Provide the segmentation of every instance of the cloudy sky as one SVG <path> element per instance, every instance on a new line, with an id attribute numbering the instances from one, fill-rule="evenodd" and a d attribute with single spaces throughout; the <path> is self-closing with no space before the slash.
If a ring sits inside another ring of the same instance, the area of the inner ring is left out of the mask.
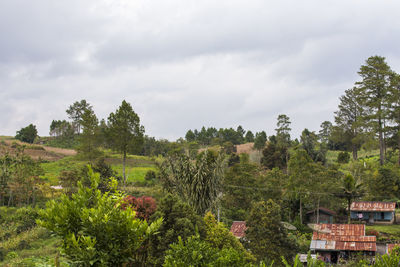
<path id="1" fill-rule="evenodd" d="M 338 97 L 358 80 L 357 71 L 368 57 L 374 55 L 385 56 L 392 69 L 400 72 L 400 1 L 336 0 L 291 0 L 268 1 L 264 0 L 227 1 L 203 0 L 84 0 L 55 1 L 51 0 L 0 0 L 0 135 L 15 135 L 15 131 L 31 123 L 36 124 L 40 135 L 48 135 L 50 122 L 54 119 L 67 119 L 65 111 L 74 101 L 85 99 L 92 104 L 99 118 L 107 118 L 109 113 L 115 111 L 123 99 L 128 100 L 139 115 L 148 135 L 172 140 L 185 135 L 187 130 L 203 126 L 232 127 L 242 126 L 253 131 L 266 130 L 268 135 L 273 134 L 278 114 L 286 114 L 291 118 L 294 137 L 305 128 L 318 131 L 322 120 L 332 120 L 338 104 Z"/>

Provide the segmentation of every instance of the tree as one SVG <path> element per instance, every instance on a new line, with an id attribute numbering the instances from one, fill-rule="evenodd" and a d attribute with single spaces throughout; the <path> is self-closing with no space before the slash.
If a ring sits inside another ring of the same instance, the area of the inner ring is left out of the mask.
<path id="1" fill-rule="evenodd" d="M 176 195 L 168 194 L 162 198 L 154 215 L 150 219 L 150 221 L 155 221 L 160 218 L 164 218 L 158 231 L 159 234 L 151 238 L 149 250 L 149 263 L 157 266 L 161 265 L 164 261 L 165 252 L 169 249 L 170 244 L 178 242 L 178 237 L 180 237 L 184 240 L 198 233 L 201 237 L 205 237 L 205 227 L 204 222 L 200 216 L 196 214 L 193 208 L 181 200 Z"/>
<path id="2" fill-rule="evenodd" d="M 162 218 L 149 225 L 147 222 L 135 218 L 135 211 L 131 209 L 122 209 L 121 207 L 124 196 L 121 192 L 117 191 L 117 182 L 114 180 L 112 184 L 115 194 L 103 193 L 98 189 L 99 175 L 90 171 L 91 187 L 85 187 L 80 182 L 78 192 L 70 197 L 63 195 L 60 200 L 51 200 L 46 205 L 47 209 L 39 211 L 40 217 L 38 224 L 48 229 L 63 239 L 62 246 L 63 251 L 67 257 L 73 264 L 77 264 L 85 266 L 121 266 L 126 263 L 139 264 L 140 255 L 137 253 L 146 240 L 155 234 L 162 222 Z"/>
<path id="3" fill-rule="evenodd" d="M 366 111 L 365 120 L 369 128 L 373 129 L 378 134 L 380 154 L 380 164 L 383 165 L 385 160 L 385 144 L 384 135 L 385 121 L 387 118 L 387 111 L 384 107 L 388 97 L 388 90 L 390 86 L 390 77 L 392 72 L 390 68 L 387 64 L 384 57 L 376 56 L 371 56 L 366 60 L 365 65 L 362 65 L 358 73 L 361 77 L 362 81 L 356 83 L 357 87 L 357 92 L 360 96 L 361 102 Z"/>
<path id="4" fill-rule="evenodd" d="M 99 127 L 98 120 L 94 112 L 90 109 L 86 109 L 83 114 L 81 118 L 81 124 L 83 131 L 79 138 L 80 142 L 78 149 L 78 153 L 82 155 L 83 157 L 88 159 L 91 161 L 100 156 L 101 154 L 99 147 L 101 143 L 100 129 Z"/>
<path id="5" fill-rule="evenodd" d="M 244 137 L 244 136 L 246 132 L 240 124 L 239 127 L 238 125 L 236 132 L 237 130 L 238 135 L 240 138 L 240 143 L 243 143 Z"/>
<path id="6" fill-rule="evenodd" d="M 340 102 L 338 107 L 338 111 L 335 112 L 335 120 L 336 126 L 333 127 L 332 132 L 332 136 L 335 142 L 340 141 L 345 142 L 347 146 L 351 149 L 353 156 L 353 160 L 357 160 L 357 153 L 361 146 L 364 140 L 363 135 L 363 124 L 364 110 L 361 104 L 360 96 L 356 88 L 352 88 L 345 91 L 344 95 L 340 97 Z"/>
<path id="7" fill-rule="evenodd" d="M 144 127 L 140 125 L 140 121 L 139 117 L 133 110 L 131 105 L 124 100 L 123 99 L 121 106 L 117 109 L 115 113 L 111 113 L 108 118 L 108 127 L 107 132 L 108 142 L 111 148 L 115 150 L 120 151 L 123 155 L 123 179 L 125 185 L 126 183 L 126 175 L 125 170 L 126 162 L 126 158 L 128 151 L 140 151 L 143 141 Z"/>
<path id="8" fill-rule="evenodd" d="M 66 114 L 67 112 L 69 118 L 73 121 L 76 131 L 77 134 L 79 134 L 81 130 L 81 127 L 82 117 L 86 110 L 92 110 L 92 106 L 85 100 L 81 100 L 80 102 L 78 101 L 75 102 L 71 105 L 69 107 L 66 111 Z"/>
<path id="9" fill-rule="evenodd" d="M 332 124 L 330 121 L 323 121 L 320 126 L 321 130 L 319 132 L 318 137 L 321 143 L 327 145 L 329 142 L 331 135 L 333 125 Z"/>
<path id="10" fill-rule="evenodd" d="M 335 194 L 340 198 L 343 198 L 347 200 L 348 218 L 348 223 L 350 223 L 350 208 L 352 200 L 363 195 L 362 188 L 362 183 L 361 183 L 354 178 L 351 174 L 346 174 L 342 179 L 341 184 L 339 188 L 339 192 Z"/>
<path id="11" fill-rule="evenodd" d="M 277 119 L 277 128 L 275 129 L 276 131 L 277 142 L 287 147 L 290 145 L 290 130 L 291 132 L 290 124 L 291 124 L 290 120 L 288 116 L 284 114 L 280 114 Z"/>
<path id="12" fill-rule="evenodd" d="M 192 130 L 188 130 L 185 136 L 185 139 L 189 142 L 195 141 L 196 139 L 196 137 Z"/>
<path id="13" fill-rule="evenodd" d="M 250 130 L 246 132 L 245 139 L 246 142 L 254 142 L 254 135 Z"/>
<path id="14" fill-rule="evenodd" d="M 37 133 L 38 133 L 35 125 L 31 124 L 26 127 L 22 128 L 18 131 L 17 130 L 15 138 L 23 142 L 31 143 L 32 144 L 37 136 L 38 136 Z"/>
<path id="15" fill-rule="evenodd" d="M 221 203 L 225 216 L 234 220 L 245 220 L 247 216 L 248 211 L 251 207 L 251 202 L 261 200 L 261 196 L 262 192 L 258 191 L 253 192 L 248 190 L 251 188 L 257 188 L 261 185 L 259 184 L 261 170 L 258 165 L 250 162 L 248 155 L 242 154 L 240 157 L 240 162 L 235 164 L 226 170 L 223 185 L 223 195 L 221 199 Z M 245 187 L 249 188 L 249 189 L 243 188 Z"/>
<path id="16" fill-rule="evenodd" d="M 265 144 L 267 140 L 267 136 L 265 132 L 266 131 L 260 131 L 262 132 L 257 132 L 255 136 L 254 143 L 254 149 L 258 150 L 262 150 L 265 146 Z"/>
<path id="17" fill-rule="evenodd" d="M 246 241 L 245 246 L 251 251 L 258 261 L 267 259 L 269 262 L 273 261 L 278 266 L 283 266 L 281 262 L 281 255 L 287 259 L 290 259 L 296 254 L 295 245 L 288 237 L 286 230 L 281 223 L 281 219 L 280 206 L 271 200 L 254 203 L 246 222 Z"/>
<path id="18" fill-rule="evenodd" d="M 276 167 L 280 169 L 286 169 L 287 165 L 286 159 L 287 155 L 287 150 L 288 148 L 284 146 L 280 146 L 275 142 L 270 142 L 272 141 L 268 142 L 265 148 L 262 153 L 263 153 L 263 155 L 261 159 L 261 164 L 269 169 L 272 169 Z"/>
<path id="19" fill-rule="evenodd" d="M 178 155 L 174 157 L 169 157 L 160 167 L 160 179 L 164 188 L 170 193 L 175 193 L 192 206 L 199 215 L 204 215 L 206 211 L 216 207 L 216 201 L 217 201 L 221 191 L 221 184 L 223 176 L 225 164 L 223 154 L 216 155 L 209 151 L 206 151 L 199 154 L 195 163 L 190 160 L 187 156 L 182 155 Z"/>
<path id="20" fill-rule="evenodd" d="M 308 129 L 304 129 L 301 136 L 301 143 L 302 147 L 316 163 L 318 161 L 325 163 L 325 157 L 326 152 L 325 148 L 324 148 L 320 146 L 318 150 L 316 148 L 318 145 L 317 136 L 314 132 L 310 132 Z"/>
<path id="21" fill-rule="evenodd" d="M 388 109 L 388 117 L 390 121 L 394 124 L 388 127 L 388 128 L 392 135 L 393 142 L 393 146 L 396 147 L 399 151 L 398 161 L 398 165 L 400 165 L 400 75 L 394 72 L 391 74 L 390 85 L 388 92 L 388 97 L 389 101 L 387 101 L 386 105 L 386 109 Z"/>

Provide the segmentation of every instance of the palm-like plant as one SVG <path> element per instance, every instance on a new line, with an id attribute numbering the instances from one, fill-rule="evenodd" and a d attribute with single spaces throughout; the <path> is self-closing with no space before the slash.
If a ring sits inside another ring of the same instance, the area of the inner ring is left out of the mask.
<path id="1" fill-rule="evenodd" d="M 350 223 L 350 213 L 351 215 L 350 209 L 351 203 L 353 199 L 360 197 L 363 195 L 363 184 L 353 177 L 353 175 L 349 174 L 344 176 L 341 182 L 341 184 L 339 188 L 339 192 L 336 194 L 339 198 L 343 198 L 347 200 L 348 210 L 348 223 Z"/>
<path id="2" fill-rule="evenodd" d="M 204 215 L 206 211 L 214 207 L 221 191 L 221 184 L 223 176 L 225 163 L 223 154 L 214 155 L 212 152 L 206 151 L 204 153 L 200 154 L 195 162 L 190 160 L 187 156 L 180 155 L 173 158 L 168 158 L 160 167 L 161 170 L 160 175 L 164 189 L 171 193 L 176 193 L 184 200 L 194 207 L 194 208 L 199 215 Z"/>

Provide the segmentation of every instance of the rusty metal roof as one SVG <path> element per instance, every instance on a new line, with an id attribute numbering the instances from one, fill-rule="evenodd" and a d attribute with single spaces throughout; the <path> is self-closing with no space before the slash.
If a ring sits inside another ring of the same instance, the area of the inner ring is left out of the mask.
<path id="1" fill-rule="evenodd" d="M 246 222 L 244 221 L 234 221 L 231 227 L 230 231 L 235 237 L 240 238 L 245 236 L 245 232 L 247 228 L 246 226 Z"/>
<path id="2" fill-rule="evenodd" d="M 365 251 L 376 251 L 376 236 L 365 236 L 365 225 L 361 224 L 315 224 L 311 245 L 311 249 L 318 250 L 342 250 Z"/>
<path id="3" fill-rule="evenodd" d="M 380 212 L 391 211 L 389 212 L 395 211 L 396 203 L 394 202 L 353 202 L 351 205 L 350 210 L 353 211 L 376 211 Z"/>
<path id="4" fill-rule="evenodd" d="M 315 232 L 328 234 L 331 236 L 364 236 L 365 234 L 365 225 L 363 224 L 317 224 L 313 227 Z"/>

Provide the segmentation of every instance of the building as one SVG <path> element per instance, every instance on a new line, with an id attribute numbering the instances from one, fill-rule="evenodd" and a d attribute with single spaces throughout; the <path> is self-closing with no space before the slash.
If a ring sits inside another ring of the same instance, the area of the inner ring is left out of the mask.
<path id="1" fill-rule="evenodd" d="M 374 256 L 376 251 L 376 236 L 365 236 L 365 224 L 315 224 L 310 248 L 313 253 L 317 253 L 321 259 L 327 262 L 337 263 L 340 258 L 347 259 L 354 254 L 362 254 L 372 256 Z"/>
<path id="2" fill-rule="evenodd" d="M 353 202 L 350 207 L 351 215 L 351 219 L 354 220 L 364 221 L 374 225 L 374 223 L 381 224 L 393 224 L 395 220 L 395 214 L 396 202 Z"/>
<path id="3" fill-rule="evenodd" d="M 319 214 L 317 213 L 318 209 L 312 210 L 307 212 L 306 215 L 306 221 L 309 223 L 327 223 L 332 224 L 333 222 L 334 216 L 336 216 L 336 214 L 335 212 L 325 208 L 321 207 L 319 209 Z"/>
<path id="4" fill-rule="evenodd" d="M 234 221 L 232 225 L 231 226 L 230 231 L 235 237 L 239 238 L 243 238 L 245 236 L 245 232 L 247 228 L 246 226 L 246 222 L 244 221 Z"/>

